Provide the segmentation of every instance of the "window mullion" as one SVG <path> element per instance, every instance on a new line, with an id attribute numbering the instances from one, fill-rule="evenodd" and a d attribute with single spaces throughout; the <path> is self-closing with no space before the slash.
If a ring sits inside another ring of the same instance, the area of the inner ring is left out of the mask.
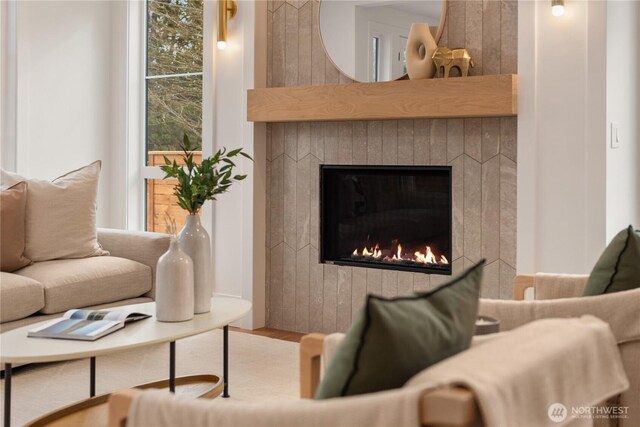
<path id="1" fill-rule="evenodd" d="M 160 166 L 143 166 L 141 170 L 141 178 L 144 179 L 163 179 L 164 175 L 165 174 L 161 171 Z"/>
<path id="2" fill-rule="evenodd" d="M 189 73 L 172 74 L 158 75 L 148 75 L 144 78 L 148 79 L 146 80 L 157 79 L 171 78 L 178 77 L 188 77 L 197 76 L 201 76 L 204 74 L 201 72 L 193 72 Z"/>

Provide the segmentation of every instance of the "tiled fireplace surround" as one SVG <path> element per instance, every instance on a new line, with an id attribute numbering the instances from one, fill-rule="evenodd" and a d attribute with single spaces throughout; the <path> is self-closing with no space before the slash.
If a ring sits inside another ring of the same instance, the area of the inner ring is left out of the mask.
<path id="1" fill-rule="evenodd" d="M 468 119 L 301 123 L 274 123 L 267 126 L 267 200 L 266 321 L 269 327 L 305 332 L 333 332 L 346 330 L 369 292 L 392 297 L 432 288 L 446 280 L 448 276 L 338 266 L 319 264 L 319 164 L 406 165 L 451 165 L 453 170 L 453 274 L 482 258 L 486 258 L 482 295 L 491 298 L 510 298 L 516 263 L 516 118 L 475 118 Z M 318 30 L 318 1 L 270 1 L 268 5 L 268 86 L 273 87 L 346 83 L 351 82 L 336 70 L 322 48 Z M 517 1 L 472 0 L 454 1 L 449 0 L 446 25 L 439 46 L 467 47 L 475 62 L 471 75 L 516 73 L 517 55 Z"/>

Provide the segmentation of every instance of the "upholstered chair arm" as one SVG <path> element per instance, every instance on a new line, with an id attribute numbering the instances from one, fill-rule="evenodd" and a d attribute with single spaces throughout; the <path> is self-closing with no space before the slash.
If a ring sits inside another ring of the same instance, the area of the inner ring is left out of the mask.
<path id="1" fill-rule="evenodd" d="M 170 243 L 170 235 L 159 233 L 129 231 L 112 229 L 98 228 L 98 241 L 105 250 L 109 251 L 111 256 L 114 256 L 133 260 L 150 267 L 152 272 L 153 288 L 144 296 L 155 297 L 155 269 L 159 257 L 167 251 Z"/>
<path id="2" fill-rule="evenodd" d="M 537 300 L 542 300 L 577 297 L 581 297 L 589 275 L 552 274 L 544 273 L 538 273 L 534 275 L 528 274 L 516 276 L 513 283 L 513 300 L 525 300 L 525 291 L 531 287 L 534 291 L 534 298 Z"/>
<path id="3" fill-rule="evenodd" d="M 535 312 L 534 301 L 516 301 L 485 299 L 480 299 L 478 314 L 480 316 L 486 316 L 494 318 L 500 321 L 500 331 L 502 332 L 511 330 L 535 320 Z"/>
<path id="4" fill-rule="evenodd" d="M 415 421 L 425 427 L 479 427 L 483 426 L 476 398 L 473 392 L 463 387 L 446 387 L 424 390 L 418 387 L 412 390 L 400 389 L 339 399 L 330 399 L 319 401 L 279 402 L 221 402 L 216 400 L 181 398 L 164 391 L 128 389 L 113 393 L 108 400 L 108 427 L 119 427 L 149 425 L 148 419 L 143 420 L 129 419 L 137 404 L 142 404 L 146 411 L 148 404 L 139 399 L 161 404 L 158 410 L 142 412 L 145 419 L 150 415 L 154 417 L 153 425 L 164 426 L 189 425 L 229 425 L 233 426 L 266 425 L 336 426 L 343 427 L 356 425 L 369 426 L 387 426 L 398 420 L 398 415 L 384 408 L 393 408 L 405 419 L 403 425 L 416 425 Z M 223 420 L 211 421 L 209 416 L 224 412 Z"/>
<path id="5" fill-rule="evenodd" d="M 608 323 L 618 343 L 630 341 L 640 338 L 640 317 L 637 312 L 640 305 L 640 288 L 632 290 L 595 296 L 528 301 L 512 301 L 480 299 L 479 314 L 495 318 L 500 321 L 500 331 L 507 331 L 539 319 L 554 318 L 579 317 L 585 315 L 592 315 L 604 320 Z"/>
<path id="6" fill-rule="evenodd" d="M 582 296 L 589 275 L 562 274 L 536 273 L 533 277 L 533 284 L 536 300 L 549 300 L 554 299 L 578 297 Z"/>

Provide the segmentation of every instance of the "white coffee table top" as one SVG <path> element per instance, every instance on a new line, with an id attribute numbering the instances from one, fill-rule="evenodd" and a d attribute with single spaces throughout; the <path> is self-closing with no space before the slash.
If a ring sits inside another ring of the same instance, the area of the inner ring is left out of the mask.
<path id="1" fill-rule="evenodd" d="M 223 327 L 243 317 L 250 311 L 252 306 L 249 301 L 237 298 L 216 296 L 212 298 L 211 312 L 197 315 L 191 321 L 167 323 L 155 321 L 155 302 L 116 307 L 112 309 L 132 309 L 152 316 L 151 318 L 128 324 L 122 329 L 95 341 L 83 341 L 27 337 L 28 331 L 43 323 L 50 322 L 51 320 L 26 326 L 0 334 L 0 363 L 20 364 L 49 362 L 93 357 L 157 343 L 169 342 Z"/>

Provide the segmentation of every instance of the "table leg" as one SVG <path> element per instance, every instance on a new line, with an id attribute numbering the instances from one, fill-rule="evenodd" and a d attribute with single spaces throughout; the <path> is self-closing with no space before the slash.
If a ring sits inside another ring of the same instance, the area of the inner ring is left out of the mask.
<path id="1" fill-rule="evenodd" d="M 169 384 L 169 388 L 171 393 L 175 393 L 175 345 L 175 341 L 171 341 L 170 344 L 170 365 Z"/>
<path id="2" fill-rule="evenodd" d="M 10 427 L 11 423 L 11 415 L 10 411 L 11 407 L 11 392 L 12 370 L 12 363 L 6 363 L 4 373 L 5 388 L 4 401 L 4 427 Z"/>
<path id="3" fill-rule="evenodd" d="M 224 389 L 222 397 L 225 398 L 230 398 L 229 391 L 229 382 L 228 377 L 229 379 L 228 358 L 228 325 L 223 327 L 223 371 L 224 385 Z"/>
<path id="4" fill-rule="evenodd" d="M 90 361 L 90 397 L 94 397 L 96 393 L 96 358 L 91 356 Z"/>

